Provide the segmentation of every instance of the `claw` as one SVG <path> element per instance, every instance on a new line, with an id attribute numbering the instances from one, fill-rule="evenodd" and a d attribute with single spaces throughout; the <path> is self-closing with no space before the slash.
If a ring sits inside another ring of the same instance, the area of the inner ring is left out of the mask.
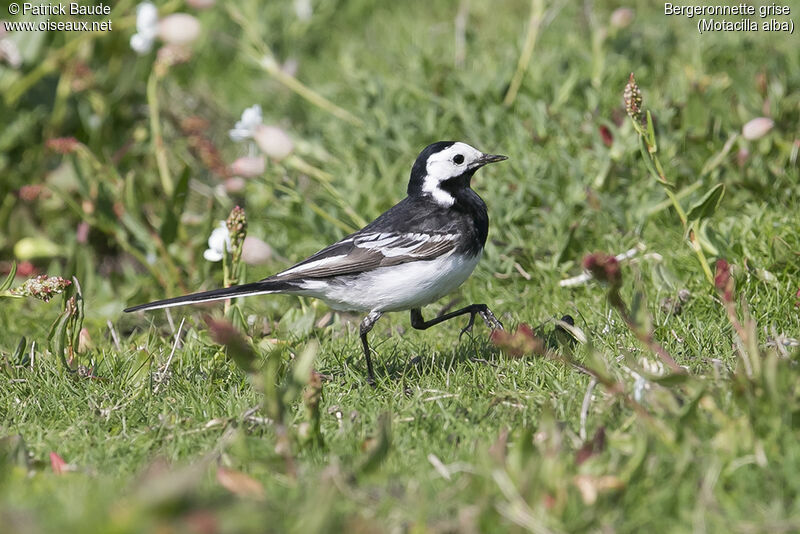
<path id="1" fill-rule="evenodd" d="M 485 323 L 487 327 L 493 330 L 497 329 L 500 330 L 504 330 L 502 323 L 495 317 L 491 311 L 487 309 L 487 310 L 480 312 L 481 317 Z"/>
<path id="2" fill-rule="evenodd" d="M 477 312 L 474 312 L 470 314 L 470 318 L 467 325 L 462 329 L 459 335 L 459 341 L 461 340 L 462 336 L 466 333 L 471 333 L 474 324 L 475 316 Z"/>

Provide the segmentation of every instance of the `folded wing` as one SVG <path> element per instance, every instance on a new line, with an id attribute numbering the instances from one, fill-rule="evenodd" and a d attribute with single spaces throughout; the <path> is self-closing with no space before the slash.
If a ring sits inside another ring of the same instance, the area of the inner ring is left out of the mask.
<path id="1" fill-rule="evenodd" d="M 328 247 L 290 268 L 267 279 L 272 280 L 292 281 L 308 279 L 322 279 L 337 276 L 358 274 L 378 268 L 416 261 L 429 261 L 451 253 L 456 247 L 457 235 L 448 233 L 398 233 L 375 232 L 354 234 Z"/>

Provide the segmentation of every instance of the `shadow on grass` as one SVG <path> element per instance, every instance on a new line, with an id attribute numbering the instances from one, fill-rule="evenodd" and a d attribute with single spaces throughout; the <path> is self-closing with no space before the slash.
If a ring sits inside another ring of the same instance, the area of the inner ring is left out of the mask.
<path id="1" fill-rule="evenodd" d="M 452 347 L 440 349 L 433 348 L 432 343 L 416 343 L 397 335 L 380 339 L 371 340 L 372 356 L 378 383 L 386 379 L 396 382 L 406 379 L 417 379 L 433 375 L 442 375 L 455 370 L 464 365 L 497 365 L 496 361 L 501 357 L 501 352 L 491 343 L 488 332 L 470 336 L 465 334 L 459 342 L 455 333 Z M 357 336 L 352 336 L 350 340 L 332 350 L 327 357 L 318 362 L 318 371 L 334 380 L 350 380 L 357 378 L 366 384 L 366 363 Z"/>
<path id="2" fill-rule="evenodd" d="M 388 350 L 380 351 L 380 345 L 386 345 L 389 338 L 376 347 L 376 352 L 374 356 L 377 378 L 390 380 L 394 382 L 419 379 L 429 376 L 442 376 L 455 371 L 464 366 L 483 365 L 497 366 L 496 361 L 502 357 L 500 351 L 488 340 L 488 333 L 470 336 L 466 335 L 459 341 L 454 341 L 452 348 L 436 349 L 429 343 L 413 343 L 401 338 Z M 358 367 L 367 370 L 362 356 Z"/>

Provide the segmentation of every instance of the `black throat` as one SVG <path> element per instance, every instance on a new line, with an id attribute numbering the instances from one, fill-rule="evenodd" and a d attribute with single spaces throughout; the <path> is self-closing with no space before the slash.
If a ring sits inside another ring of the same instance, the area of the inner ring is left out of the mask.
<path id="1" fill-rule="evenodd" d="M 459 176 L 445 181 L 440 184 L 440 188 L 454 198 L 453 206 L 447 208 L 453 216 L 457 214 L 471 221 L 471 228 L 467 233 L 473 235 L 472 243 L 466 251 L 476 254 L 484 247 L 488 234 L 488 216 L 486 204 L 481 198 L 469 185 L 475 169 Z"/>

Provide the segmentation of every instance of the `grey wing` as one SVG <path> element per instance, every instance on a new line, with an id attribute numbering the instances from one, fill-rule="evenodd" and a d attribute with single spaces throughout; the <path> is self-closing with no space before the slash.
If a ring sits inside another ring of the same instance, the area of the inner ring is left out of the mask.
<path id="1" fill-rule="evenodd" d="M 291 281 L 295 280 L 328 278 L 336 276 L 357 274 L 380 267 L 395 265 L 412 261 L 428 261 L 450 253 L 455 249 L 458 235 L 446 233 L 439 234 L 374 232 L 354 234 L 328 247 L 290 268 L 267 279 L 280 280 Z"/>

